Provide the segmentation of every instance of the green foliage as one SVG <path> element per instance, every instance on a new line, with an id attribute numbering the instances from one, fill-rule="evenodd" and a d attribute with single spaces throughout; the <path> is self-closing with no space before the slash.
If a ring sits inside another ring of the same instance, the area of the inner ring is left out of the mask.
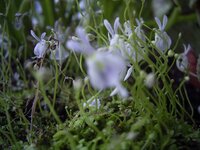
<path id="1" fill-rule="evenodd" d="M 168 74 L 175 61 L 169 67 L 168 62 L 171 56 L 164 54 L 157 55 L 151 51 L 150 47 L 156 48 L 151 45 L 151 36 L 154 32 L 153 28 L 155 24 L 152 20 L 152 13 L 149 8 L 150 1 L 128 0 L 121 0 L 99 1 L 86 0 L 87 10 L 82 10 L 78 5 L 81 1 L 67 0 L 60 0 L 57 4 L 52 0 L 39 0 L 42 10 L 42 14 L 37 14 L 34 1 L 24 0 L 0 0 L 0 37 L 2 40 L 0 47 L 0 149 L 26 149 L 30 150 L 45 149 L 81 149 L 85 150 L 90 149 L 157 149 L 188 149 L 200 147 L 200 133 L 199 128 L 195 126 L 191 114 L 184 109 L 184 104 L 189 102 L 187 94 L 184 90 L 184 85 L 186 81 L 182 80 L 176 89 L 173 88 L 173 82 Z M 69 28 L 69 32 L 66 33 L 66 39 L 73 35 L 76 26 L 81 25 L 85 26 L 90 33 L 95 37 L 91 42 L 102 45 L 108 43 L 105 33 L 105 28 L 103 25 L 103 19 L 107 19 L 113 23 L 115 16 L 119 16 L 122 22 L 129 19 L 134 29 L 136 17 L 143 17 L 148 20 L 144 27 L 149 36 L 147 44 L 144 48 L 146 53 L 150 53 L 156 61 L 152 61 L 146 54 L 144 55 L 145 61 L 138 63 L 133 62 L 135 71 L 128 83 L 122 83 L 128 88 L 131 96 L 125 100 L 117 96 L 112 97 L 108 97 L 110 91 L 99 92 L 93 89 L 87 80 L 83 56 L 70 52 L 67 60 L 60 64 L 46 56 L 42 65 L 46 67 L 50 70 L 42 79 L 38 78 L 37 66 L 38 60 L 32 58 L 35 44 L 31 43 L 32 39 L 30 35 L 30 30 L 33 29 L 39 35 L 46 30 L 48 38 L 52 36 L 52 31 L 48 29 L 48 26 L 54 27 L 54 23 L 59 19 L 64 26 Z M 143 83 L 149 68 L 156 74 L 156 83 L 152 89 L 148 89 Z M 99 97 L 101 104 L 100 108 L 86 106 L 82 105 L 91 97 L 95 99 Z M 174 8 L 175 13 L 171 14 L 169 29 L 176 23 L 177 14 L 177 8 Z M 74 89 L 73 85 L 76 78 L 81 78 L 82 83 L 79 89 Z M 40 21 L 35 27 L 32 22 L 33 17 Z M 34 100 L 36 103 L 35 112 L 31 113 Z M 76 18 L 78 13 L 84 14 L 81 18 Z M 174 55 L 176 48 L 176 43 L 172 51 Z M 195 19 L 191 16 L 186 19 Z M 145 64 L 145 68 L 141 67 Z M 181 96 L 177 97 L 181 92 Z M 183 20 L 183 17 L 179 21 Z"/>

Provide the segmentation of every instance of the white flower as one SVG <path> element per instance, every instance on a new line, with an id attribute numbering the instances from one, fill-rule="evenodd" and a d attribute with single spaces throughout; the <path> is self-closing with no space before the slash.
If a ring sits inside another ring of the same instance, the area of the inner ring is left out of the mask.
<path id="1" fill-rule="evenodd" d="M 111 25 L 108 21 L 108 20 L 105 19 L 104 22 L 104 24 L 109 33 L 108 34 L 108 35 L 110 41 L 113 37 L 114 38 L 115 35 L 118 34 L 118 30 L 121 26 L 120 21 L 119 23 L 119 18 L 118 16 L 115 20 L 114 24 L 114 28 L 113 29 Z"/>
<path id="2" fill-rule="evenodd" d="M 187 55 L 191 49 L 191 46 L 189 45 L 186 47 L 184 44 L 184 52 L 179 55 L 176 61 L 176 65 L 178 69 L 182 72 L 186 72 L 189 68 L 189 64 Z"/>
<path id="3" fill-rule="evenodd" d="M 111 25 L 107 20 L 104 20 L 104 24 L 109 33 L 108 32 L 108 37 L 110 42 L 109 49 L 109 51 L 115 54 L 116 54 L 124 59 L 127 63 L 128 66 L 130 62 L 130 59 L 136 60 L 136 53 L 131 44 L 127 41 L 121 36 L 118 33 L 118 29 L 121 29 L 124 34 L 129 37 L 131 37 L 132 33 L 131 27 L 130 26 L 130 22 L 128 21 L 124 23 L 124 32 L 121 28 L 121 25 L 119 21 L 119 17 L 118 16 L 115 20 L 113 29 Z M 138 26 L 135 31 L 139 38 L 142 38 L 143 41 L 141 26 L 143 24 L 138 21 Z"/>
<path id="4" fill-rule="evenodd" d="M 125 74 L 126 70 L 126 64 L 124 59 L 120 56 L 113 53 L 112 53 L 106 49 L 106 52 L 104 49 L 106 48 L 100 48 L 96 51 L 90 44 L 88 37 L 85 32 L 82 28 L 76 28 L 76 33 L 78 37 L 78 39 L 69 40 L 67 43 L 67 47 L 75 51 L 80 53 L 85 54 L 86 59 L 87 71 L 91 85 L 95 88 L 99 90 L 102 90 L 108 88 L 117 88 L 117 92 L 115 93 L 119 93 L 121 96 L 125 97 L 128 95 L 126 89 L 121 85 L 121 81 Z"/>
<path id="5" fill-rule="evenodd" d="M 37 58 L 43 58 L 45 53 L 47 50 L 49 46 L 48 42 L 45 40 L 44 39 L 44 38 L 46 34 L 45 32 L 43 33 L 42 34 L 40 38 L 36 36 L 36 35 L 33 30 L 31 30 L 31 34 L 38 42 L 35 47 L 34 50 L 34 54 L 35 54 Z"/>
<path id="6" fill-rule="evenodd" d="M 119 93 L 122 97 L 126 97 L 128 95 L 127 92 L 120 83 L 125 74 L 126 70 L 126 64 L 124 60 L 120 57 L 111 53 L 107 52 L 96 51 L 93 55 L 92 55 L 87 58 L 86 62 L 87 66 L 87 70 L 89 77 L 91 83 L 93 87 L 97 89 L 102 90 L 106 88 L 117 88 L 117 92 L 115 93 Z"/>
<path id="7" fill-rule="evenodd" d="M 171 39 L 165 31 L 164 29 L 165 29 L 168 19 L 166 15 L 164 15 L 163 19 L 163 23 L 161 23 L 161 21 L 156 17 L 155 16 L 155 20 L 159 28 L 160 29 L 156 29 L 155 37 L 155 41 L 152 42 L 155 44 L 156 48 L 162 51 L 163 52 L 164 52 L 170 48 L 172 42 Z"/>
<path id="8" fill-rule="evenodd" d="M 133 58 L 134 60 L 135 55 L 132 47 L 129 43 L 124 41 L 124 39 L 123 39 L 117 34 L 115 35 L 114 36 L 110 41 L 109 50 L 109 51 L 115 54 L 116 54 L 124 59 L 127 63 L 128 65 L 130 61 L 130 58 Z"/>
<path id="9" fill-rule="evenodd" d="M 78 37 L 76 40 L 74 39 L 67 41 L 66 46 L 70 49 L 75 51 L 76 52 L 82 53 L 88 55 L 89 55 L 95 51 L 95 50 L 91 45 L 89 41 L 89 39 L 85 32 L 83 28 L 79 27 L 76 29 L 76 33 Z"/>
<path id="10" fill-rule="evenodd" d="M 140 20 L 136 19 L 137 25 L 134 30 L 135 33 L 138 38 L 145 42 L 146 41 L 144 31 L 142 30 L 142 26 L 144 21 L 141 19 Z M 130 21 L 126 21 L 124 24 L 124 30 L 123 32 L 127 37 L 128 35 L 128 39 L 131 40 L 131 37 L 133 33 L 131 28 Z"/>

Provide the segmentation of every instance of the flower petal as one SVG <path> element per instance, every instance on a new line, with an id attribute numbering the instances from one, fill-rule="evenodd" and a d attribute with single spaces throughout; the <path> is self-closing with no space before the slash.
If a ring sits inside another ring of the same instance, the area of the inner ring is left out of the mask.
<path id="1" fill-rule="evenodd" d="M 163 21 L 163 22 L 161 30 L 164 31 L 165 28 L 167 24 L 168 20 L 167 16 L 165 15 L 164 14 Z"/>
<path id="2" fill-rule="evenodd" d="M 31 34 L 38 42 L 41 41 L 39 37 L 37 36 L 33 30 L 31 30 Z"/>
<path id="3" fill-rule="evenodd" d="M 84 46 L 85 49 L 83 50 L 86 52 L 83 52 L 88 54 L 94 52 L 92 51 L 96 51 L 95 50 L 91 45 L 89 41 L 88 37 L 85 32 L 83 28 L 79 27 L 76 29 L 76 33 L 80 40 L 81 40 L 82 46 Z"/>
<path id="4" fill-rule="evenodd" d="M 114 25 L 114 34 L 117 34 L 119 32 L 117 31 L 120 26 L 119 18 L 118 16 L 115 20 Z"/>
<path id="5" fill-rule="evenodd" d="M 124 79 L 125 82 L 130 76 L 133 71 L 133 66 L 131 66 L 128 70 L 126 75 Z"/>
<path id="6" fill-rule="evenodd" d="M 115 33 L 111 25 L 108 21 L 108 20 L 105 19 L 104 22 L 104 24 L 106 28 L 111 35 L 112 36 L 114 36 Z"/>
<path id="7" fill-rule="evenodd" d="M 46 37 L 46 32 L 43 32 L 41 35 L 41 40 L 44 39 L 45 35 Z"/>
<path id="8" fill-rule="evenodd" d="M 118 88 L 115 88 L 111 93 L 110 95 L 111 97 L 117 94 L 118 92 Z"/>
<path id="9" fill-rule="evenodd" d="M 69 40 L 68 42 L 67 40 L 66 47 L 77 52 L 81 52 L 82 54 L 83 50 L 81 43 L 77 41 L 71 40 Z"/>
<path id="10" fill-rule="evenodd" d="M 155 17 L 155 20 L 160 30 L 162 30 L 162 25 L 159 18 Z"/>

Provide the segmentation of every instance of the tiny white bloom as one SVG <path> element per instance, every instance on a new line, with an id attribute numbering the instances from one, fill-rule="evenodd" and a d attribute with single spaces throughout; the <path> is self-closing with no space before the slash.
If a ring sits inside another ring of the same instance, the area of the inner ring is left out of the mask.
<path id="1" fill-rule="evenodd" d="M 186 47 L 184 44 L 184 52 L 179 55 L 176 61 L 176 65 L 178 69 L 182 72 L 186 72 L 188 70 L 189 64 L 187 56 L 188 52 L 191 50 L 191 46 L 189 45 Z"/>
<path id="2" fill-rule="evenodd" d="M 155 32 L 156 32 L 155 35 L 155 41 L 152 42 L 155 44 L 156 48 L 157 48 L 163 52 L 164 52 L 169 49 L 170 49 L 170 47 L 172 43 L 171 39 L 165 31 L 164 29 L 165 29 L 168 19 L 166 15 L 164 15 L 163 19 L 163 23 L 161 23 L 161 21 L 156 17 L 155 16 L 155 20 L 159 28 L 160 29 L 156 29 Z"/>
<path id="3" fill-rule="evenodd" d="M 31 34 L 38 42 L 35 47 L 34 50 L 34 54 L 35 54 L 37 58 L 43 58 L 45 53 L 47 50 L 49 46 L 48 42 L 45 40 L 44 39 L 44 38 L 46 34 L 45 32 L 43 33 L 42 34 L 40 38 L 37 36 L 36 35 L 33 30 L 31 30 Z"/>

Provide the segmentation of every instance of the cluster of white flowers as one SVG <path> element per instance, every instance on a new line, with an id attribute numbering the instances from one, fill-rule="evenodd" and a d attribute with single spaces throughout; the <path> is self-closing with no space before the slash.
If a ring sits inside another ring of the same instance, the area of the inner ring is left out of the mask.
<path id="1" fill-rule="evenodd" d="M 82 54 L 86 57 L 87 73 L 91 84 L 95 89 L 102 90 L 109 88 L 114 88 L 110 95 L 112 96 L 118 93 L 121 97 L 128 97 L 128 92 L 122 84 L 122 80 L 126 81 L 131 75 L 134 69 L 132 62 L 138 62 L 143 59 L 143 56 L 146 55 L 144 48 L 147 40 L 144 32 L 142 28 L 144 22 L 141 18 L 140 20 L 136 19 L 137 24 L 138 25 L 134 27 L 134 31 L 132 28 L 129 21 L 126 21 L 122 26 L 120 22 L 119 17 L 117 17 L 114 22 L 113 28 L 106 18 L 104 21 L 104 25 L 108 32 L 108 38 L 109 42 L 108 46 L 103 45 L 103 46 L 95 48 L 91 45 L 89 38 L 85 31 L 82 27 L 76 27 L 76 33 L 77 37 L 72 37 L 72 39 L 68 40 L 66 44 L 66 48 Z M 170 49 L 171 44 L 171 40 L 164 29 L 167 23 L 167 18 L 165 15 L 163 18 L 163 24 L 157 17 L 155 20 L 159 28 L 155 30 L 155 40 L 153 41 L 154 47 L 164 53 L 166 51 Z M 46 41 L 44 38 L 47 33 L 43 33 L 39 39 L 31 29 L 32 36 L 38 41 L 34 49 L 34 53 L 37 58 L 43 58 L 49 47 L 51 47 L 51 41 Z M 62 34 L 58 28 L 54 36 L 60 43 L 55 47 L 58 47 L 54 54 L 56 60 L 60 60 L 64 59 L 68 56 L 67 52 L 63 50 L 61 34 Z"/>
<path id="2" fill-rule="evenodd" d="M 106 18 L 103 23 L 108 32 L 108 36 L 109 44 L 107 47 L 103 46 L 96 49 L 90 44 L 89 39 L 83 28 L 79 27 L 76 29 L 76 33 L 77 37 L 67 41 L 67 47 L 72 50 L 76 52 L 84 54 L 86 59 L 87 71 L 88 76 L 92 86 L 98 90 L 102 90 L 108 88 L 115 88 L 109 96 L 112 96 L 118 93 L 123 97 L 127 97 L 128 93 L 122 84 L 122 80 L 126 81 L 130 76 L 135 68 L 131 65 L 131 61 L 139 61 L 143 59 L 144 51 L 143 46 L 146 41 L 146 37 L 142 28 L 143 23 L 143 19 L 137 20 L 136 19 L 137 25 L 133 31 L 129 21 L 127 21 L 123 24 L 123 28 L 120 22 L 119 17 L 117 17 L 114 22 L 113 28 Z M 167 18 L 165 15 L 163 19 L 163 25 L 157 17 L 155 19 L 160 29 L 156 29 L 155 39 L 154 43 L 156 48 L 162 52 L 169 49 L 171 45 L 171 39 L 164 30 L 167 22 Z M 132 37 L 135 36 L 135 38 Z M 101 50 L 104 49 L 104 51 Z"/>

